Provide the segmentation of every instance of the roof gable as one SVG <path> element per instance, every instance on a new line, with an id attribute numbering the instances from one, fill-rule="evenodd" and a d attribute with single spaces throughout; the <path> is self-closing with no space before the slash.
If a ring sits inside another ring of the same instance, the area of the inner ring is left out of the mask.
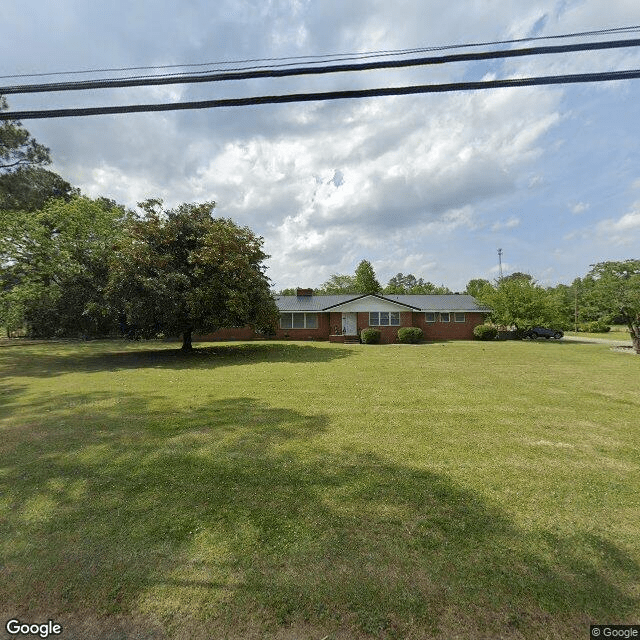
<path id="1" fill-rule="evenodd" d="M 356 297 L 348 301 L 327 307 L 324 309 L 332 311 L 357 312 L 396 311 L 407 310 L 412 311 L 418 309 L 411 305 L 398 301 L 392 300 L 386 297 L 375 294 L 365 294 Z"/>

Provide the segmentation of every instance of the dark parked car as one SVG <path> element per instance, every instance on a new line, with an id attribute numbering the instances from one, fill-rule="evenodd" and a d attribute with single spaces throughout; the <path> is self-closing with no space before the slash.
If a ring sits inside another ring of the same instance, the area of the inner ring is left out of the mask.
<path id="1" fill-rule="evenodd" d="M 534 327 L 528 330 L 524 336 L 532 339 L 543 338 L 549 339 L 550 338 L 560 339 L 564 335 L 562 331 L 541 327 Z"/>

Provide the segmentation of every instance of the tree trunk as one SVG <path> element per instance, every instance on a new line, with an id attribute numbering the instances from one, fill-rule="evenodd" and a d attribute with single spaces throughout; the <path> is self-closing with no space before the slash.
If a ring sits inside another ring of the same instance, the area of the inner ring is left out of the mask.
<path id="1" fill-rule="evenodd" d="M 631 317 L 628 316 L 625 318 L 627 323 L 635 352 L 640 354 L 640 328 L 636 320 L 636 324 Z"/>
<path id="2" fill-rule="evenodd" d="M 192 343 L 192 330 L 191 329 L 183 331 L 183 341 L 181 349 L 186 352 L 190 352 L 193 350 Z"/>

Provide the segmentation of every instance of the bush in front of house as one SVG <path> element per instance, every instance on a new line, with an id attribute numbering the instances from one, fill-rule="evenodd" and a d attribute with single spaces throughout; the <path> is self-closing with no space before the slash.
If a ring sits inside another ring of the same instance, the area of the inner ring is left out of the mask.
<path id="1" fill-rule="evenodd" d="M 483 324 L 484 325 L 479 325 L 474 328 L 473 332 L 476 339 L 486 341 L 493 340 L 497 337 L 498 333 L 497 328 L 494 326 Z"/>
<path id="2" fill-rule="evenodd" d="M 417 343 L 421 341 L 423 337 L 423 332 L 421 328 L 415 327 L 405 327 L 398 330 L 398 342 L 406 344 L 413 344 Z"/>
<path id="3" fill-rule="evenodd" d="M 370 328 L 366 328 L 361 333 L 361 339 L 362 343 L 367 344 L 379 344 L 381 337 L 381 333 L 378 329 Z"/>

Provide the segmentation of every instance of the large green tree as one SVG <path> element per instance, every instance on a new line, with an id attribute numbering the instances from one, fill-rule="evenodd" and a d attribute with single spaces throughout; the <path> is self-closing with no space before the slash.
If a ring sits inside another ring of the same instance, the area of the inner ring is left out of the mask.
<path id="1" fill-rule="evenodd" d="M 477 278 L 469 281 L 466 286 L 465 293 L 472 296 L 479 301 L 483 303 L 485 295 L 491 295 L 493 287 L 488 279 Z"/>
<path id="2" fill-rule="evenodd" d="M 356 285 L 354 276 L 343 274 L 332 274 L 330 278 L 317 289 L 316 293 L 322 295 L 348 294 L 357 293 Z"/>
<path id="3" fill-rule="evenodd" d="M 355 288 L 358 293 L 365 294 L 374 294 L 382 292 L 382 287 L 377 279 L 373 268 L 371 264 L 368 260 L 362 260 L 356 268 L 354 282 Z"/>
<path id="4" fill-rule="evenodd" d="M 422 277 L 417 278 L 412 274 L 408 274 L 398 273 L 390 279 L 383 291 L 384 294 L 393 294 L 400 295 L 407 294 L 418 295 L 441 294 L 448 294 L 452 292 L 446 286 L 438 286 L 428 281 L 425 281 Z"/>
<path id="5" fill-rule="evenodd" d="M 65 180 L 57 174 L 41 167 L 21 167 L 16 171 L 0 174 L 0 209 L 34 211 L 42 209 L 50 198 L 62 198 L 68 201 L 74 195 L 79 195 L 79 191 L 75 189 Z"/>
<path id="6" fill-rule="evenodd" d="M 610 320 L 617 317 L 628 327 L 636 351 L 640 354 L 640 260 L 633 259 L 622 261 L 610 261 L 594 264 L 584 279 L 587 289 L 585 296 L 588 303 L 608 314 Z"/>
<path id="7" fill-rule="evenodd" d="M 50 200 L 43 209 L 33 212 L 0 210 L 0 316 L 8 331 L 26 329 L 29 335 L 36 337 L 105 335 L 114 329 L 116 319 L 108 306 L 104 294 L 108 279 L 108 262 L 123 228 L 123 222 L 127 215 L 123 209 L 107 199 L 96 200 L 77 196 L 69 201 L 61 199 Z"/>
<path id="8" fill-rule="evenodd" d="M 483 289 L 480 301 L 492 308 L 492 319 L 496 324 L 509 327 L 513 326 L 519 329 L 524 329 L 539 325 L 556 326 L 558 322 L 557 311 L 550 301 L 547 291 L 536 283 L 529 274 L 513 274 L 517 276 L 503 278 L 493 289 Z"/>
<path id="9" fill-rule="evenodd" d="M 263 263 L 268 256 L 262 251 L 263 240 L 246 227 L 239 227 L 229 219 L 213 218 L 214 203 L 188 204 L 164 211 L 160 200 L 149 200 L 140 204 L 142 215 L 129 221 L 124 239 L 112 257 L 109 291 L 110 301 L 121 311 L 127 324 L 145 338 L 157 335 L 182 336 L 184 350 L 192 350 L 192 333 L 208 333 L 223 327 L 251 325 L 264 330 L 273 328 L 277 322 L 278 312 L 271 294 Z"/>

